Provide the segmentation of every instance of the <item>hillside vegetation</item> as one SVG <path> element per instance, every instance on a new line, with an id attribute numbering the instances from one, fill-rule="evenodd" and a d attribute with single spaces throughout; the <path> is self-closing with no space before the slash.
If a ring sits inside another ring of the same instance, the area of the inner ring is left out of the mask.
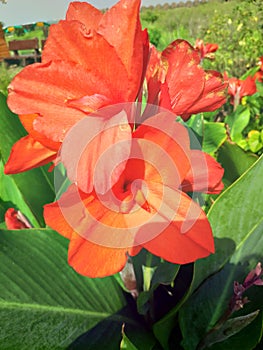
<path id="1" fill-rule="evenodd" d="M 213 62 L 206 62 L 207 68 L 212 68 L 221 71 L 226 71 L 231 75 L 239 76 L 245 73 L 247 69 L 254 66 L 263 52 L 262 46 L 263 36 L 263 12 L 261 0 L 232 0 L 228 1 L 216 0 L 210 0 L 208 1 L 195 1 L 191 3 L 188 1 L 182 8 L 182 4 L 175 7 L 167 4 L 160 6 L 146 8 L 142 8 L 141 15 L 143 26 L 148 28 L 151 41 L 160 50 L 164 49 L 169 43 L 178 38 L 187 39 L 193 46 L 196 39 L 201 37 L 205 42 L 216 43 L 220 46 L 216 56 L 217 59 Z"/>

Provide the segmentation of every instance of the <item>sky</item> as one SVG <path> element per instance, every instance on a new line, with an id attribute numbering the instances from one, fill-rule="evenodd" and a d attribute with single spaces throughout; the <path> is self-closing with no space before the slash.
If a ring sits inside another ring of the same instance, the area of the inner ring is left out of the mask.
<path id="1" fill-rule="evenodd" d="M 72 0 L 7 0 L 7 4 L 3 4 L 0 1 L 0 22 L 4 22 L 4 26 L 24 24 L 29 23 L 33 23 L 39 21 L 45 21 L 56 20 L 65 18 L 65 16 L 68 5 Z M 89 2 L 94 6 L 98 8 L 108 8 L 118 1 L 116 0 L 90 0 L 86 2 Z M 167 3 L 178 2 L 181 0 L 142 0 L 142 5 L 146 6 Z"/>

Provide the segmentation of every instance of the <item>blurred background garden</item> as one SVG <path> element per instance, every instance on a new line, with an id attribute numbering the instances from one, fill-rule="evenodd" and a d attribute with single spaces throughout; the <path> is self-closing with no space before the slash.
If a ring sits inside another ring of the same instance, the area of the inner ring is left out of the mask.
<path id="1" fill-rule="evenodd" d="M 204 59 L 202 63 L 205 69 L 211 69 L 216 70 L 229 77 L 235 77 L 242 80 L 249 76 L 253 77 L 260 68 L 260 58 L 263 54 L 262 44 L 263 34 L 263 9 L 261 0 L 194 0 L 160 4 L 155 6 L 141 6 L 141 19 L 143 27 L 147 28 L 151 43 L 155 45 L 158 50 L 162 50 L 170 43 L 178 38 L 187 40 L 194 46 L 197 39 L 201 39 L 205 43 L 212 43 L 217 44 L 218 48 L 214 55 L 214 59 Z M 232 140 L 245 150 L 261 155 L 263 147 L 263 122 L 262 118 L 263 94 L 262 83 L 257 81 L 257 91 L 251 96 L 243 96 L 237 113 L 243 117 L 238 119 L 238 136 Z M 6 55 L 8 41 L 25 39 L 38 38 L 41 47 L 41 41 L 47 38 L 49 29 L 52 22 L 40 22 L 23 25 L 6 26 L 2 22 L 2 36 L 6 43 L 6 48 L 2 42 L 0 60 Z M 7 87 L 11 80 L 23 67 L 12 65 L 8 67 L 2 63 L 0 67 L 0 91 L 7 96 Z M 231 112 L 232 106 L 226 103 L 220 111 L 205 114 L 204 118 L 210 121 L 224 121 L 225 117 Z"/>
<path id="2" fill-rule="evenodd" d="M 197 38 L 203 39 L 204 42 L 217 43 L 219 47 L 214 61 L 205 60 L 204 65 L 206 69 L 214 69 L 222 72 L 226 71 L 229 76 L 233 76 L 240 77 L 256 65 L 262 53 L 263 25 L 263 9 L 261 0 L 197 0 L 189 1 L 183 1 L 153 6 L 142 6 L 141 11 L 141 15 L 142 25 L 148 28 L 151 42 L 160 50 L 164 49 L 169 43 L 178 38 L 188 40 L 193 46 Z M 47 38 L 50 22 L 37 22 L 25 25 L 7 26 L 6 28 L 3 20 L 4 33 L 6 41 L 17 39 L 28 39 L 36 37 L 40 40 Z M 7 73 L 3 67 L 1 69 L 1 81 L 0 90 L 6 93 L 6 86 L 9 79 L 9 75 L 13 75 L 13 70 Z"/>

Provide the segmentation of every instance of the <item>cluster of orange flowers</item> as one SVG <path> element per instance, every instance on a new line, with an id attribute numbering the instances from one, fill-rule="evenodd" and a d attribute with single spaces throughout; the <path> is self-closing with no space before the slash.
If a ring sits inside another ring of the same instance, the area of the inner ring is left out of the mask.
<path id="1" fill-rule="evenodd" d="M 8 104 L 11 110 L 18 115 L 28 134 L 14 145 L 5 168 L 7 174 L 17 173 L 52 162 L 56 165 L 62 162 L 72 183 L 64 194 L 56 202 L 45 205 L 44 216 L 47 224 L 70 240 L 68 255 L 69 262 L 79 273 L 92 277 L 106 276 L 122 270 L 129 255 L 134 256 L 143 248 L 168 261 L 181 264 L 191 262 L 208 255 L 214 251 L 213 235 L 207 217 L 200 207 L 187 193 L 192 192 L 220 193 L 223 187 L 222 181 L 223 169 L 213 158 L 199 150 L 191 150 L 188 130 L 175 119 L 179 116 L 186 121 L 192 114 L 218 109 L 226 100 L 225 92 L 227 85 L 219 72 L 205 70 L 200 66 L 201 58 L 198 51 L 185 41 L 176 39 L 161 53 L 149 44 L 147 30 L 142 30 L 139 16 L 140 0 L 121 0 L 104 14 L 86 2 L 71 2 L 65 19 L 52 26 L 43 53 L 42 62 L 25 67 L 13 80 L 9 88 Z"/>

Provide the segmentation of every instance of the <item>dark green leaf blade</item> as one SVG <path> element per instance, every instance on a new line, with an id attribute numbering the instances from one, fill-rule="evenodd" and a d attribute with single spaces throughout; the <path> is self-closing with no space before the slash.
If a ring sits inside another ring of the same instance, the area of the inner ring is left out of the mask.
<path id="1" fill-rule="evenodd" d="M 243 245 L 249 237 L 262 222 L 263 192 L 262 180 L 263 164 L 263 155 L 254 164 L 251 168 L 250 168 L 218 198 L 208 212 L 208 216 L 215 239 L 216 247 L 216 253 L 205 259 L 198 260 L 195 265 L 194 288 L 206 278 L 220 269 L 227 261 L 237 248 Z"/>
<path id="2" fill-rule="evenodd" d="M 263 220 L 262 216 L 263 198 L 262 178 L 263 164 L 263 156 L 255 164 L 219 197 L 212 207 L 208 215 L 214 234 L 217 239 L 227 239 L 231 241 L 235 244 L 235 250 L 228 256 L 222 251 L 216 252 L 215 256 L 201 261 L 196 264 L 195 283 L 195 287 L 212 273 L 216 273 L 203 283 L 180 310 L 180 323 L 184 338 L 184 346 L 186 350 L 194 350 L 199 342 L 205 335 L 216 323 L 228 307 L 229 302 L 233 291 L 233 285 L 234 281 L 243 282 L 246 276 L 256 265 L 262 258 L 263 236 Z M 247 314 L 263 307 L 263 300 L 254 295 L 252 303 L 246 304 L 244 310 Z M 259 294 L 258 288 L 254 287 Z M 217 274 L 216 272 L 221 269 Z"/>
<path id="3" fill-rule="evenodd" d="M 224 181 L 227 186 L 229 185 L 239 178 L 249 167 L 253 165 L 258 158 L 257 156 L 249 152 L 246 152 L 241 148 L 237 145 L 228 141 L 226 141 L 219 149 L 217 159 L 225 169 L 224 176 Z"/>
<path id="4" fill-rule="evenodd" d="M 33 230 L 0 231 L 0 263 L 1 267 L 0 276 L 0 349 L 49 349 L 64 348 L 82 333 L 93 327 L 100 321 L 116 312 L 126 304 L 122 291 L 113 277 L 101 279 L 89 279 L 79 275 L 67 265 L 67 240 L 53 231 L 44 229 L 40 230 L 32 229 Z"/>

